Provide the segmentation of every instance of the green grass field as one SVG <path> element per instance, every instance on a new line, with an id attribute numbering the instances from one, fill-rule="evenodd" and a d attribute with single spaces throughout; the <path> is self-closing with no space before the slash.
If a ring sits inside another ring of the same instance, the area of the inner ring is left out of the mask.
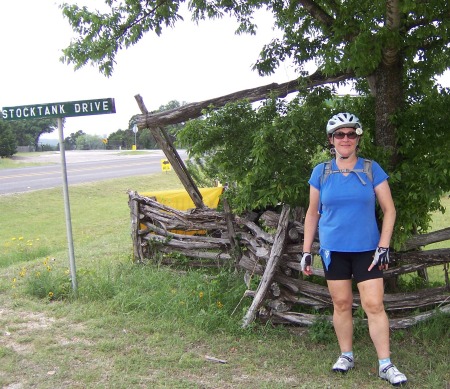
<path id="1" fill-rule="evenodd" d="M 70 195 L 75 256 L 77 268 L 78 296 L 72 296 L 62 190 L 56 189 L 0 197 L 0 314 L 0 387 L 8 388 L 281 388 L 385 388 L 390 386 L 377 378 L 377 359 L 366 328 L 358 328 L 354 347 L 357 367 L 347 375 L 335 375 L 329 370 L 340 352 L 331 329 L 322 323 L 310 329 L 256 324 L 244 330 L 239 326 L 251 300 L 242 299 L 245 288 L 242 275 L 224 269 L 215 271 L 176 269 L 156 265 L 133 265 L 127 190 L 149 191 L 179 188 L 180 184 L 174 172 L 70 186 Z M 392 332 L 392 359 L 407 374 L 412 388 L 447 388 L 450 384 L 450 317 L 442 316 L 411 329 Z M 436 215 L 434 228 L 447 227 L 448 215 Z M 214 361 L 213 356 L 225 363 Z"/>
<path id="2" fill-rule="evenodd" d="M 48 162 L 44 162 L 32 161 L 31 155 L 36 156 L 42 156 L 48 154 L 54 154 L 54 152 L 42 152 L 38 153 L 18 153 L 13 156 L 13 158 L 0 158 L 0 169 L 8 169 L 25 167 L 34 166 L 39 166 L 48 165 Z"/>

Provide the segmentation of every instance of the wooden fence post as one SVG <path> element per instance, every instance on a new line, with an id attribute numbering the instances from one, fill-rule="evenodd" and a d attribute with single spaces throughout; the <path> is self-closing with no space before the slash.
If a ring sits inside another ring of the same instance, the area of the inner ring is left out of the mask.
<path id="1" fill-rule="evenodd" d="M 176 150 L 164 128 L 160 127 L 148 127 L 156 141 L 163 151 L 182 183 L 194 203 L 197 208 L 206 208 L 201 194 L 189 173 L 183 161 Z M 148 111 L 140 95 L 136 95 L 135 98 L 143 114 L 148 114 Z"/>
<path id="2" fill-rule="evenodd" d="M 228 233 L 231 247 L 232 255 L 234 258 L 235 267 L 238 264 L 242 256 L 242 254 L 238 240 L 236 234 L 233 223 L 234 219 L 228 202 L 225 198 L 221 200 L 223 205 L 226 220 Z"/>
<path id="3" fill-rule="evenodd" d="M 274 239 L 274 243 L 271 252 L 264 274 L 258 287 L 252 303 L 243 320 L 243 328 L 247 327 L 255 318 L 256 312 L 263 301 L 274 275 L 279 261 L 282 255 L 284 247 L 288 225 L 290 208 L 288 205 L 283 205 L 283 208 L 280 217 L 276 234 Z"/>
<path id="4" fill-rule="evenodd" d="M 134 198 L 137 192 L 131 191 L 127 194 L 129 194 L 129 204 L 131 220 L 131 235 L 133 246 L 133 250 L 134 260 L 137 262 L 144 263 L 144 256 L 142 251 L 141 242 L 139 235 L 140 222 L 139 217 L 139 204 Z"/>

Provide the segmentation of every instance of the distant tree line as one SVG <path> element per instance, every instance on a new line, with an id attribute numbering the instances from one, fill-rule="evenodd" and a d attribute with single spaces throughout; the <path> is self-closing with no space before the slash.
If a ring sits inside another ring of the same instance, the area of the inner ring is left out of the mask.
<path id="1" fill-rule="evenodd" d="M 129 121 L 128 129 L 124 130 L 119 130 L 109 135 L 106 148 L 111 149 L 131 149 L 135 143 L 138 149 L 158 149 L 159 147 L 149 129 L 140 130 L 135 134 L 133 130 L 135 122 L 136 114 Z M 173 100 L 162 106 L 154 112 L 161 112 L 175 109 L 187 104 L 186 102 L 181 102 Z M 166 127 L 166 130 L 170 136 L 173 142 L 175 142 L 179 131 L 184 127 L 184 123 L 178 124 Z"/>

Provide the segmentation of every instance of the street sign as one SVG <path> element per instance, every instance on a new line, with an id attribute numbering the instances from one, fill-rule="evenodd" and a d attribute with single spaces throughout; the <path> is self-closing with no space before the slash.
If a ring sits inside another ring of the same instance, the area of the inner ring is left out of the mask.
<path id="1" fill-rule="evenodd" d="M 59 142 L 63 181 L 63 188 L 67 235 L 68 243 L 70 270 L 73 290 L 77 292 L 76 268 L 73 242 L 71 217 L 69 196 L 65 152 L 63 128 L 63 118 L 68 117 L 93 115 L 115 113 L 115 103 L 113 98 L 106 98 L 102 99 L 88 100 L 69 102 L 30 105 L 10 107 L 3 107 L 1 112 L 3 120 L 20 120 L 44 118 L 49 118 L 53 117 L 57 118 L 59 134 Z"/>
<path id="2" fill-rule="evenodd" d="M 104 98 L 100 99 L 55 103 L 28 105 L 2 108 L 2 116 L 3 120 L 20 120 L 44 118 L 59 117 L 69 117 L 93 115 L 115 113 L 115 103 L 113 98 Z"/>
<path id="3" fill-rule="evenodd" d="M 161 165 L 162 171 L 171 171 L 171 166 L 170 162 L 166 159 L 161 159 L 160 162 L 161 160 Z"/>

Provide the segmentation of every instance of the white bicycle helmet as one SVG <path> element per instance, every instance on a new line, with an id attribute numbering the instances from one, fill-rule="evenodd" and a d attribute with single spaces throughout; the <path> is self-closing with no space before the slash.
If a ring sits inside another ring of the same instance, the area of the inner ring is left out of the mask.
<path id="1" fill-rule="evenodd" d="M 335 131 L 340 128 L 349 127 L 353 128 L 360 129 L 357 133 L 358 135 L 362 135 L 362 126 L 358 118 L 354 114 L 348 113 L 339 113 L 335 115 L 328 121 L 326 129 L 328 135 L 331 135 Z"/>

